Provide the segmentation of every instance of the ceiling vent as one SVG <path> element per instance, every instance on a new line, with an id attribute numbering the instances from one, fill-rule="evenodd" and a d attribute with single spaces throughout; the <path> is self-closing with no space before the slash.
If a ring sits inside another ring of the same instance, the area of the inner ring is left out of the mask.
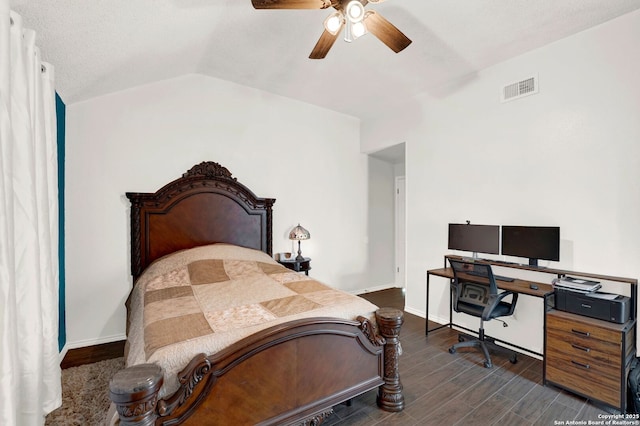
<path id="1" fill-rule="evenodd" d="M 533 76 L 517 82 L 509 84 L 503 87 L 501 93 L 501 101 L 506 102 L 524 97 L 530 95 L 538 93 L 538 76 Z"/>

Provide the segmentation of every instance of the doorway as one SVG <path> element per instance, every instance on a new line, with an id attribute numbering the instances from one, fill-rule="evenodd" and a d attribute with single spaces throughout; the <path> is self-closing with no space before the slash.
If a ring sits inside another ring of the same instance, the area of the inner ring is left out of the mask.
<path id="1" fill-rule="evenodd" d="M 375 258 L 375 269 L 380 271 L 381 266 L 380 261 L 384 258 L 384 269 L 389 272 L 388 287 L 406 288 L 406 213 L 405 144 L 401 143 L 369 154 L 376 162 L 375 170 L 370 169 L 370 194 L 377 194 L 377 203 L 370 202 L 370 209 L 369 218 L 375 218 L 378 226 L 374 229 L 370 228 L 370 243 L 377 243 L 377 252 Z M 386 222 L 380 221 L 379 218 L 384 216 L 390 219 Z M 386 223 L 386 229 L 380 229 L 381 223 Z M 381 240 L 383 235 L 387 235 L 388 239 Z M 382 194 L 392 191 L 387 197 Z M 386 253 L 381 257 L 381 249 Z"/>
<path id="2" fill-rule="evenodd" d="M 406 266 L 406 207 L 405 184 L 405 175 L 395 177 L 395 190 L 396 194 L 395 199 L 395 258 L 396 278 L 395 280 L 396 286 L 404 289 L 406 286 L 406 277 L 405 272 Z"/>

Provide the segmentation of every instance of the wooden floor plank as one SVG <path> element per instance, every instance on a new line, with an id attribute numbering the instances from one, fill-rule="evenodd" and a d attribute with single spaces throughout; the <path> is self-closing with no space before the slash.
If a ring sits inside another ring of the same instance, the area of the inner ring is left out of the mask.
<path id="1" fill-rule="evenodd" d="M 383 418 L 376 418 L 375 395 L 375 391 L 356 398 L 371 406 L 365 410 L 362 406 L 343 411 L 329 418 L 327 424 L 331 426 L 344 426 L 356 424 L 382 425 L 501 425 L 505 424 L 530 425 L 553 425 L 554 421 L 579 420 L 598 420 L 598 415 L 607 413 L 582 398 L 551 386 L 542 386 L 542 361 L 519 353 L 518 362 L 512 365 L 505 355 L 492 355 L 493 369 L 486 369 L 483 365 L 484 360 L 480 351 L 463 349 L 452 355 L 447 349 L 457 341 L 457 331 L 446 328 L 424 335 L 425 320 L 405 312 L 405 321 L 401 331 L 400 338 L 404 352 L 400 359 L 400 373 L 404 389 L 406 409 L 402 412 L 390 414 Z M 400 310 L 404 305 L 403 293 L 399 288 L 361 295 L 379 306 L 387 306 L 392 303 Z"/>
<path id="2" fill-rule="evenodd" d="M 492 355 L 494 367 L 486 370 L 483 365 L 484 360 L 481 352 L 466 349 L 450 355 L 448 348 L 457 341 L 457 331 L 446 328 L 430 333 L 428 337 L 424 334 L 425 320 L 405 312 L 405 321 L 399 338 L 404 352 L 400 359 L 400 372 L 404 390 L 406 409 L 399 413 L 390 413 L 380 410 L 376 404 L 376 391 L 372 391 L 353 399 L 351 406 L 341 405 L 334 408 L 334 413 L 322 424 L 329 426 L 375 425 L 379 426 L 456 425 L 490 425 L 497 424 L 540 425 L 553 424 L 557 420 L 599 420 L 598 415 L 608 413 L 580 397 L 551 386 L 542 386 L 542 361 L 519 353 L 517 363 L 512 365 L 504 355 Z M 85 348 L 70 350 L 60 366 L 65 368 L 122 356 L 124 345 L 123 341 Z M 401 289 L 391 289 L 361 295 L 379 306 L 389 306 L 404 310 L 404 295 Z"/>

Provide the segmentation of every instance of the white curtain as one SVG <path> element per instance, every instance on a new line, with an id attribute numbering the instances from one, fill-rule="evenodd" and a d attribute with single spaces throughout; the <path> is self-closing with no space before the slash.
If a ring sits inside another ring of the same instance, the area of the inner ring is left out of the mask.
<path id="1" fill-rule="evenodd" d="M 62 404 L 58 345 L 58 218 L 56 124 L 54 78 L 52 65 L 41 61 L 40 52 L 35 44 L 36 36 L 34 31 L 22 28 L 22 17 L 9 10 L 8 0 L 0 0 L 0 425 L 43 425 L 45 415 Z"/>

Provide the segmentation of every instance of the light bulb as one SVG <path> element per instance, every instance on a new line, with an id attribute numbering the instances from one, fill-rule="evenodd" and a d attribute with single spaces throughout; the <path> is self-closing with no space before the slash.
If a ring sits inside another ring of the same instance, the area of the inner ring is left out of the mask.
<path id="1" fill-rule="evenodd" d="M 344 21 L 344 15 L 339 11 L 332 14 L 324 20 L 324 24 L 325 30 L 334 35 L 340 30 Z"/>
<path id="2" fill-rule="evenodd" d="M 352 22 L 356 22 L 361 21 L 364 15 L 364 6 L 357 0 L 352 0 L 347 6 L 347 14 L 349 18 Z"/>
<path id="3" fill-rule="evenodd" d="M 361 22 L 356 22 L 352 24 L 352 35 L 353 35 L 355 39 L 363 35 L 366 31 L 364 24 Z"/>
<path id="4" fill-rule="evenodd" d="M 341 24 L 339 16 L 333 15 L 327 20 L 327 24 L 326 28 L 329 32 L 334 33 L 339 29 Z"/>

